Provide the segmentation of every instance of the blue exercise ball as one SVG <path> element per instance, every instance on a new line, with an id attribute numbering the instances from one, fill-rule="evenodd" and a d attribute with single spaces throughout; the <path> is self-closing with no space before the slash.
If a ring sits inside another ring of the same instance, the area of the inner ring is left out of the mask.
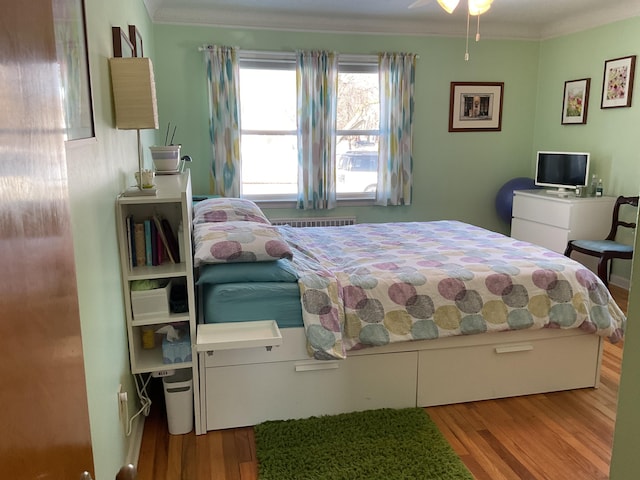
<path id="1" fill-rule="evenodd" d="M 533 179 L 526 177 L 517 177 L 506 182 L 499 190 L 496 196 L 495 203 L 496 210 L 500 218 L 506 222 L 511 224 L 513 200 L 513 192 L 516 190 L 522 190 L 535 189 L 536 187 Z"/>

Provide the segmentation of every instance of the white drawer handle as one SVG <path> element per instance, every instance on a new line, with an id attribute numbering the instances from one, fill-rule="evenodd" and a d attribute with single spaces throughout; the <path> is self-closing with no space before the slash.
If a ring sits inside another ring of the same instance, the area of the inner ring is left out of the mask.
<path id="1" fill-rule="evenodd" d="M 515 345 L 499 346 L 494 349 L 497 354 L 510 353 L 526 351 L 530 351 L 533 350 L 533 345 L 529 344 L 523 344 L 519 345 Z"/>
<path id="2" fill-rule="evenodd" d="M 324 361 L 317 363 L 299 364 L 295 365 L 295 372 L 313 371 L 334 369 L 338 369 L 340 364 L 336 361 Z"/>

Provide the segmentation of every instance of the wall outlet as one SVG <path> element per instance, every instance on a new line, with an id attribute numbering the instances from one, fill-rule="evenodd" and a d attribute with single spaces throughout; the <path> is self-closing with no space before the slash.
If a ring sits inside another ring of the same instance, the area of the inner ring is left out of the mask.
<path id="1" fill-rule="evenodd" d="M 117 395 L 119 414 L 120 420 L 127 420 L 128 414 L 128 397 L 127 392 L 123 390 L 122 384 L 120 384 L 118 388 Z"/>

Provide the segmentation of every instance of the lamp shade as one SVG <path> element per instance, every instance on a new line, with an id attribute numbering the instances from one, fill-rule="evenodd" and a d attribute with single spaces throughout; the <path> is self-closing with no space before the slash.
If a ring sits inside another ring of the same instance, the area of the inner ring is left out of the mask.
<path id="1" fill-rule="evenodd" d="M 152 63 L 149 58 L 109 58 L 116 122 L 116 129 L 158 129 L 158 120 L 155 83 Z"/>
<path id="2" fill-rule="evenodd" d="M 449 14 L 453 13 L 459 2 L 459 0 L 438 0 L 438 4 Z"/>

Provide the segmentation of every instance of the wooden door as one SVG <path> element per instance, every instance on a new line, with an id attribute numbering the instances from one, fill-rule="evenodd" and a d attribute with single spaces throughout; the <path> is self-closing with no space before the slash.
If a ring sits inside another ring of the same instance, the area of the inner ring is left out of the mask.
<path id="1" fill-rule="evenodd" d="M 0 0 L 0 186 L 0 477 L 14 480 L 50 479 L 55 480 L 78 480 L 86 470 L 94 476 L 74 262 L 69 210 L 60 98 L 54 38 L 51 0 Z"/>

